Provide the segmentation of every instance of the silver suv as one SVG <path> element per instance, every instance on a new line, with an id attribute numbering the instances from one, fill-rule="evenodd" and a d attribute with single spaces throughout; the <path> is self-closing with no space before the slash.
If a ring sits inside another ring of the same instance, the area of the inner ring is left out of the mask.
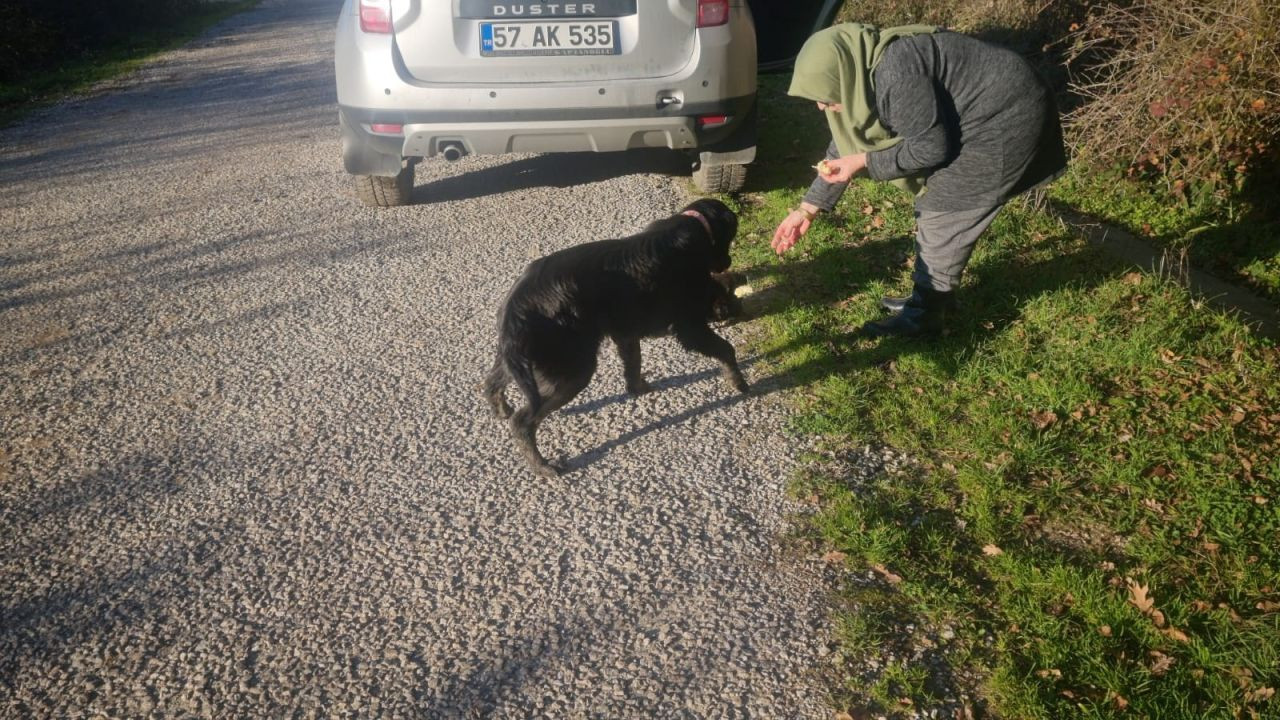
<path id="1" fill-rule="evenodd" d="M 451 162 L 467 154 L 588 151 L 604 152 L 657 147 L 689 152 L 694 158 L 693 181 L 707 193 L 740 190 L 755 154 L 755 103 L 757 83 L 757 37 L 752 11 L 743 0 L 346 0 L 336 29 L 336 80 L 345 169 L 355 177 L 358 196 L 372 206 L 394 206 L 410 202 L 415 161 L 440 156 Z M 784 46 L 771 61 L 776 65 L 797 51 L 805 36 L 831 20 L 839 1 L 753 0 L 751 6 L 793 32 L 778 31 L 774 44 Z"/>

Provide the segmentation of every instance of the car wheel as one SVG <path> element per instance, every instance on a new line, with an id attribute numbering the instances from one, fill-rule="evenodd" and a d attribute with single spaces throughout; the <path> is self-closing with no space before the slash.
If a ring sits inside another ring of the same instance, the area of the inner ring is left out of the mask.
<path id="1" fill-rule="evenodd" d="M 396 176 L 359 175 L 355 177 L 355 184 L 358 197 L 364 204 L 375 207 L 393 207 L 407 205 L 411 200 L 414 176 L 414 167 L 411 163 L 405 165 Z"/>
<path id="2" fill-rule="evenodd" d="M 745 185 L 747 169 L 747 165 L 737 164 L 709 165 L 703 162 L 693 173 L 692 179 L 696 187 L 704 192 L 714 194 L 726 194 L 740 191 Z"/>

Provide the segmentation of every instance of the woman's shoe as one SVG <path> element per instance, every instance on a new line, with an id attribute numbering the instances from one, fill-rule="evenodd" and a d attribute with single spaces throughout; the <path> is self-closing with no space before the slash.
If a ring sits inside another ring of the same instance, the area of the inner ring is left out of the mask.
<path id="1" fill-rule="evenodd" d="M 882 320 L 868 322 L 862 326 L 861 333 L 868 337 L 883 337 L 888 336 L 911 337 L 934 336 L 942 333 L 946 326 L 948 317 L 956 305 L 953 291 L 940 291 L 917 286 L 905 301 L 900 312 Z"/>

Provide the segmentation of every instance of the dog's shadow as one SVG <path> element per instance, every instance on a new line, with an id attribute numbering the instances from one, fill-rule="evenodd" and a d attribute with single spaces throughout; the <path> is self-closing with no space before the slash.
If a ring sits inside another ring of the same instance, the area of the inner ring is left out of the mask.
<path id="1" fill-rule="evenodd" d="M 606 457 L 611 451 L 652 432 L 678 425 L 697 416 L 727 409 L 745 401 L 755 399 L 783 389 L 787 386 L 784 376 L 773 375 L 758 380 L 751 385 L 751 390 L 745 394 L 734 392 L 722 387 L 725 396 L 673 415 L 664 417 L 626 432 L 615 438 L 570 458 L 562 457 L 561 461 L 572 472 L 583 469 Z M 708 380 L 722 384 L 720 369 L 713 367 L 704 370 L 650 380 L 651 393 L 665 392 Z M 726 321 L 715 323 L 713 327 L 720 329 L 746 322 L 768 313 L 772 293 L 763 292 L 743 301 L 743 313 Z M 636 396 L 623 392 L 605 396 L 560 409 L 558 415 L 583 415 L 599 411 L 613 405 L 638 400 Z M 739 360 L 739 367 L 746 369 L 755 365 L 761 356 L 748 356 Z"/>
<path id="2" fill-rule="evenodd" d="M 780 389 L 776 384 L 776 378 L 769 378 L 764 381 L 753 384 L 749 393 L 741 394 L 723 387 L 724 396 L 688 409 L 674 415 L 667 416 L 623 433 L 615 438 L 563 461 L 571 472 L 584 469 L 607 456 L 612 451 L 652 432 L 678 425 L 700 415 L 728 409 L 742 402 L 758 398 Z M 653 392 L 662 392 L 710 379 L 720 384 L 720 372 L 716 368 L 652 381 Z M 624 393 L 601 398 L 559 411 L 566 414 L 581 414 L 597 410 L 616 403 L 632 400 L 630 395 Z M 739 367 L 748 368 L 754 365 L 755 357 L 740 360 Z"/>
<path id="3" fill-rule="evenodd" d="M 706 380 L 713 377 L 720 377 L 720 371 L 714 368 L 661 379 L 650 380 L 651 392 L 661 392 L 682 387 Z M 559 410 L 559 414 L 568 415 L 580 415 L 598 411 L 612 405 L 635 399 L 631 394 L 624 392 L 599 398 L 572 406 L 568 406 Z M 747 359 L 740 362 L 740 366 L 749 367 L 752 359 Z"/>
<path id="4" fill-rule="evenodd" d="M 624 392 L 603 397 L 573 406 L 561 409 L 558 413 L 566 415 L 580 415 L 598 411 L 612 405 L 635 399 L 632 395 Z M 652 392 L 661 392 L 681 387 L 705 380 L 713 376 L 719 376 L 719 371 L 712 369 L 701 371 L 658 380 L 651 381 Z"/>

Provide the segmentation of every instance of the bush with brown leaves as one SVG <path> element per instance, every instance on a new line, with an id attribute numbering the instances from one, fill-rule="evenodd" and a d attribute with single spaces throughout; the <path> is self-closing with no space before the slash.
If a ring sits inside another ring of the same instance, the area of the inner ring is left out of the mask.
<path id="1" fill-rule="evenodd" d="M 1226 198 L 1240 191 L 1248 181 L 1272 170 L 1280 155 L 1280 0 L 1136 0 L 1099 5 L 1073 31 L 1068 59 L 1073 72 L 1073 89 L 1084 101 L 1067 118 L 1077 157 L 1096 165 L 1124 168 L 1130 176 L 1159 181 L 1175 194 L 1193 199 Z"/>
<path id="2" fill-rule="evenodd" d="M 887 25 L 921 22 L 939 24 L 1011 47 L 1029 57 L 1058 90 L 1061 107 L 1068 110 L 1067 129 L 1076 160 L 1101 170 L 1121 170 L 1134 179 L 1152 183 L 1184 199 L 1198 202 L 1234 198 L 1249 186 L 1266 188 L 1280 179 L 1280 0 L 849 0 L 839 19 Z"/>

